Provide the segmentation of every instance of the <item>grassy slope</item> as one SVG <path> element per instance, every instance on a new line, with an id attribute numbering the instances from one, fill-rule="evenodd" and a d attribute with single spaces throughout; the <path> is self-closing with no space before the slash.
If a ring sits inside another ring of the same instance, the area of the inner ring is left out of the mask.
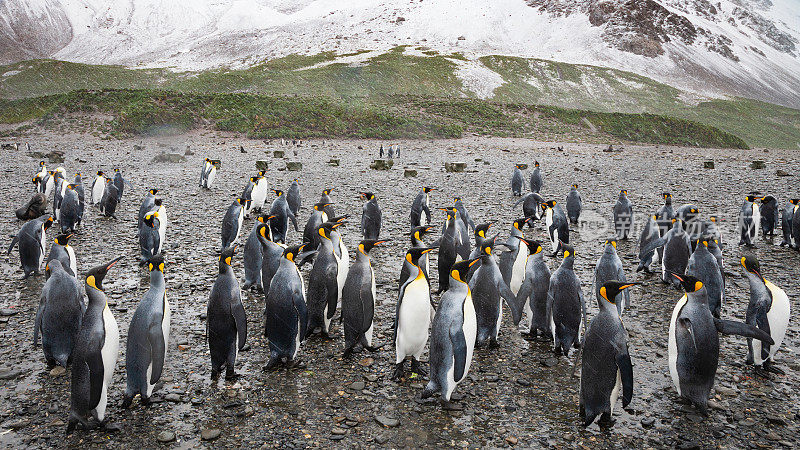
<path id="1" fill-rule="evenodd" d="M 0 98 L 16 98 L 65 93 L 75 89 L 155 89 L 189 93 L 225 92 L 266 94 L 271 97 L 288 96 L 319 97 L 318 101 L 339 105 L 349 111 L 379 112 L 383 109 L 398 110 L 407 106 L 397 104 L 398 94 L 433 99 L 475 97 L 455 74 L 460 55 L 440 55 L 433 52 L 423 52 L 428 56 L 415 56 L 399 47 L 389 52 L 372 57 L 366 63 L 348 64 L 334 62 L 337 56 L 329 52 L 310 56 L 293 55 L 241 70 L 222 69 L 197 73 L 178 73 L 160 69 L 133 70 L 115 66 L 95 66 L 53 61 L 30 61 L 0 68 Z M 502 56 L 481 57 L 480 62 L 503 77 L 504 84 L 495 90 L 493 102 L 525 106 L 543 105 L 597 112 L 620 112 L 647 113 L 685 119 L 712 126 L 741 137 L 750 145 L 794 148 L 800 144 L 800 111 L 745 99 L 713 100 L 692 104 L 685 103 L 679 90 L 632 73 L 598 67 Z M 0 113 L 0 121 L 15 122 L 38 115 L 44 105 L 38 109 L 26 107 Z M 583 123 L 562 122 L 547 124 L 555 136 L 583 128 L 589 128 Z M 627 130 L 632 138 L 650 135 L 651 141 L 666 132 L 662 127 L 649 130 Z M 587 119 L 607 133 L 610 125 L 600 126 L 603 119 L 595 116 Z M 228 105 L 228 113 L 253 107 L 246 105 Z M 614 135 L 624 140 L 624 130 L 617 130 Z M 519 130 L 505 129 L 504 134 L 519 134 Z M 242 118 L 228 117 L 234 123 Z"/>

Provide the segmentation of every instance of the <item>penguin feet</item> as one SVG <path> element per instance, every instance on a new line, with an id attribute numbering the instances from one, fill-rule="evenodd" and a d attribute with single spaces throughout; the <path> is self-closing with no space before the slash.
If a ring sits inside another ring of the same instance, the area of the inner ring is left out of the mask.
<path id="1" fill-rule="evenodd" d="M 785 375 L 785 372 L 781 369 L 775 366 L 773 362 L 768 360 L 763 363 L 763 369 L 767 371 L 768 372 L 780 375 Z"/>
<path id="2" fill-rule="evenodd" d="M 606 430 L 610 429 L 614 425 L 616 421 L 612 419 L 611 414 L 607 412 L 604 412 L 598 421 L 598 425 L 601 429 L 602 430 Z"/>
<path id="3" fill-rule="evenodd" d="M 363 346 L 363 348 L 372 353 L 376 352 L 382 349 L 385 345 L 385 343 L 384 343 L 374 346 Z"/>
<path id="4" fill-rule="evenodd" d="M 212 369 L 210 378 L 212 382 L 216 382 L 218 379 L 221 371 Z"/>
<path id="5" fill-rule="evenodd" d="M 394 381 L 398 381 L 402 379 L 405 375 L 404 370 L 404 365 L 405 361 L 404 360 L 399 363 L 396 364 L 392 375 L 390 379 Z"/>
<path id="6" fill-rule="evenodd" d="M 295 359 L 291 360 L 287 360 L 286 366 L 288 370 L 295 369 L 303 369 L 307 367 L 306 363 L 300 359 Z"/>
<path id="7" fill-rule="evenodd" d="M 104 431 L 111 433 L 121 431 L 121 426 L 118 424 L 111 422 L 104 421 L 99 423 L 99 428 Z"/>
<path id="8" fill-rule="evenodd" d="M 121 405 L 122 409 L 129 409 L 132 404 L 133 398 L 134 397 L 125 395 L 123 401 Z M 212 378 L 213 376 L 213 371 L 212 373 Z"/>
<path id="9" fill-rule="evenodd" d="M 492 337 L 491 339 L 490 337 L 487 347 L 489 349 L 495 349 L 500 347 L 499 343 L 498 343 L 496 338 Z"/>
<path id="10" fill-rule="evenodd" d="M 446 400 L 443 397 L 441 400 L 441 405 L 443 410 L 450 411 L 461 411 L 463 410 L 463 406 L 457 403 Z"/>
<path id="11" fill-rule="evenodd" d="M 225 380 L 231 382 L 238 380 L 241 376 L 241 375 L 232 370 L 228 371 L 226 371 Z"/>
<path id="12" fill-rule="evenodd" d="M 278 366 L 281 362 L 281 358 L 277 356 L 272 356 L 268 362 L 262 369 L 263 371 L 267 372 L 276 370 Z"/>
<path id="13" fill-rule="evenodd" d="M 423 369 L 421 367 L 420 363 L 417 359 L 413 358 L 412 357 L 411 367 L 411 371 L 419 376 L 423 377 L 427 377 L 428 373 Z"/>

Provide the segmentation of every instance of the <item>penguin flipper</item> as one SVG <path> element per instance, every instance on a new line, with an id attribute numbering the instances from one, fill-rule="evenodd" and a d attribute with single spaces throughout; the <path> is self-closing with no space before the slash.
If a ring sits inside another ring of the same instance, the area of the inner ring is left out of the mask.
<path id="1" fill-rule="evenodd" d="M 295 214 L 290 211 L 288 215 L 293 225 L 296 232 L 299 232 L 299 229 L 297 220 Z"/>
<path id="2" fill-rule="evenodd" d="M 238 347 L 240 351 L 245 346 L 247 335 L 247 326 L 246 313 L 240 299 L 239 301 L 234 303 L 231 307 L 231 314 L 234 319 L 237 331 L 238 339 Z"/>
<path id="3" fill-rule="evenodd" d="M 89 405 L 90 409 L 94 409 L 99 403 L 101 396 L 104 378 L 104 369 L 102 355 L 99 344 L 97 348 L 89 353 L 86 362 L 89 369 L 90 392 Z"/>
<path id="4" fill-rule="evenodd" d="M 623 392 L 623 408 L 627 407 L 631 401 L 633 396 L 633 386 L 634 384 L 632 362 L 628 352 L 617 355 L 616 362 L 621 377 Z"/>
<path id="5" fill-rule="evenodd" d="M 325 295 L 327 303 L 327 318 L 332 319 L 335 314 L 338 301 L 338 282 L 336 274 L 334 272 L 333 276 L 328 276 L 325 284 L 325 288 L 326 292 Z"/>
<path id="6" fill-rule="evenodd" d="M 152 386 L 159 380 L 163 369 L 166 350 L 161 322 L 151 325 L 148 331 L 148 338 L 151 348 L 151 354 L 152 370 L 149 382 Z"/>
<path id="7" fill-rule="evenodd" d="M 515 208 L 525 201 L 530 195 L 533 195 L 530 193 L 524 195 L 517 200 L 513 206 L 512 209 Z"/>
<path id="8" fill-rule="evenodd" d="M 461 380 L 464 376 L 466 367 L 467 349 L 466 340 L 463 330 L 463 309 L 461 319 L 462 320 L 453 320 L 450 327 L 450 338 L 453 350 L 453 360 L 454 380 L 457 382 Z"/>
<path id="9" fill-rule="evenodd" d="M 12 240 L 10 246 L 8 247 L 7 254 L 10 254 L 12 251 L 15 245 L 19 242 L 19 238 L 18 235 L 14 235 L 16 236 L 12 236 Z"/>
<path id="10" fill-rule="evenodd" d="M 426 215 L 427 221 L 427 223 L 431 223 L 431 212 L 429 207 L 425 204 L 423 204 L 422 208 Z"/>
<path id="11" fill-rule="evenodd" d="M 640 259 L 645 259 L 648 254 L 655 251 L 656 249 L 665 245 L 667 241 L 666 234 L 664 236 L 659 238 L 648 243 L 645 247 L 640 249 L 639 256 Z"/>
<path id="12" fill-rule="evenodd" d="M 521 319 L 523 307 L 523 303 L 518 302 L 519 297 L 515 297 L 513 293 L 508 286 L 503 280 L 499 271 L 496 271 L 495 282 L 498 287 L 501 297 L 504 299 L 511 310 L 512 314 L 512 319 L 515 326 L 517 326 Z"/>
<path id="13" fill-rule="evenodd" d="M 764 331 L 752 325 L 740 322 L 729 320 L 714 318 L 714 323 L 717 329 L 721 333 L 730 335 L 732 334 L 757 339 L 774 346 L 774 341 L 770 335 Z"/>

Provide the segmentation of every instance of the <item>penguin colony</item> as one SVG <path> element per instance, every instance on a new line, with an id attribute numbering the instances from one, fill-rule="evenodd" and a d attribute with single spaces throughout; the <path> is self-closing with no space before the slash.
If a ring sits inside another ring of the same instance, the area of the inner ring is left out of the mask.
<path id="1" fill-rule="evenodd" d="M 554 353 L 567 356 L 576 348 L 581 357 L 579 414 L 584 425 L 609 425 L 621 394 L 623 409 L 633 400 L 635 375 L 622 316 L 631 302 L 629 289 L 641 283 L 627 281 L 626 270 L 616 251 L 617 241 L 632 237 L 634 207 L 623 188 L 612 211 L 614 236 L 607 239 L 595 269 L 591 292 L 600 312 L 589 321 L 583 285 L 575 273 L 575 249 L 569 244 L 570 226 L 579 224 L 583 201 L 577 185 L 573 184 L 565 200 L 566 214 L 557 200 L 546 200 L 541 194 L 545 176 L 537 160 L 530 177 L 530 192 L 523 196 L 523 165 L 515 165 L 511 179 L 512 195 L 520 197 L 524 215 L 510 224 L 509 239 L 498 243 L 500 234 L 488 235 L 496 221 L 475 224 L 460 196 L 439 209 L 445 217 L 440 237 L 427 245 L 423 238 L 433 232 L 431 198 L 434 187 L 423 186 L 410 206 L 408 229 L 411 241 L 402 262 L 391 342 L 377 343 L 373 336 L 377 284 L 369 255 L 389 243 L 401 246 L 407 237 L 381 238 L 382 212 L 374 192 L 358 192 L 364 201 L 360 222 L 362 237 L 352 262 L 340 234 L 351 215 L 335 215 L 332 187 L 322 191 L 303 230 L 299 233 L 300 185 L 296 178 L 286 192 L 274 188 L 275 199 L 267 206 L 268 174 L 261 172 L 249 178 L 242 194 L 234 199 L 222 219 L 217 278 L 208 297 L 206 329 L 213 381 L 225 370 L 225 380 L 235 380 L 237 355 L 247 347 L 247 317 L 234 261 L 243 252 L 244 287 L 264 293 L 264 332 L 269 342 L 267 370 L 305 365 L 299 358 L 303 341 L 318 337 L 329 339 L 337 309 L 341 308 L 345 358 L 362 349 L 375 353 L 388 344 L 396 356 L 392 379 L 408 380 L 405 364 L 409 359 L 411 376 L 427 378 L 421 398 L 439 395 L 444 409 L 459 409 L 451 400 L 455 390 L 468 374 L 476 347 L 497 347 L 505 302 L 515 327 L 526 317 L 520 332 L 529 339 L 540 335 L 552 340 Z M 667 366 L 678 393 L 706 415 L 719 357 L 719 332 L 747 338 L 746 364 L 755 365 L 757 374 L 784 373 L 773 361 L 788 328 L 791 304 L 784 290 L 770 282 L 754 256 L 742 256 L 740 264 L 751 288 L 745 323 L 720 318 L 726 292 L 721 238 L 715 217 L 702 218 L 699 207 L 689 204 L 673 209 L 671 193 L 663 193 L 664 205 L 649 218 L 641 233 L 638 272 L 651 273 L 651 265 L 660 264 L 662 281 L 680 290 L 669 325 Z M 107 426 L 106 406 L 116 394 L 111 385 L 120 343 L 118 325 L 108 305 L 102 282 L 121 256 L 81 273 L 69 238 L 81 228 L 85 202 L 82 174 L 66 183 L 64 167 L 49 172 L 42 161 L 33 178 L 35 196 L 16 216 L 27 221 L 12 240 L 8 253 L 17 245 L 24 278 L 39 274 L 44 264 L 46 278 L 35 320 L 34 345 L 41 345 L 47 367 L 72 365 L 71 404 L 67 430 Z M 170 307 L 165 279 L 167 212 L 156 187 L 146 192 L 137 216 L 140 263 L 150 275 L 150 285 L 129 323 L 126 345 L 126 381 L 121 406 L 129 408 L 137 396 L 147 405 L 166 363 L 170 329 Z M 772 237 L 780 224 L 784 246 L 800 249 L 800 201 L 792 198 L 781 210 L 775 197 L 750 191 L 743 200 L 739 223 L 740 245 L 753 246 L 759 233 Z M 91 205 L 102 215 L 112 218 L 128 183 L 117 168 L 112 179 L 99 170 L 88 187 Z M 208 157 L 201 168 L 200 189 L 212 189 L 218 167 Z M 438 252 L 438 305 L 431 294 L 429 253 Z M 246 216 L 258 215 L 241 252 L 239 242 Z M 543 221 L 543 241 L 525 238 L 523 230 Z M 562 257 L 560 266 L 552 274 L 543 258 L 545 248 L 552 257 Z M 60 229 L 46 258 L 47 232 L 57 221 Z M 431 364 L 426 372 L 420 358 L 429 343 Z M 299 269 L 304 264 L 313 265 L 306 281 Z M 45 207 L 52 196 L 54 215 L 45 217 Z M 391 146 L 390 157 L 399 156 L 399 148 Z"/>

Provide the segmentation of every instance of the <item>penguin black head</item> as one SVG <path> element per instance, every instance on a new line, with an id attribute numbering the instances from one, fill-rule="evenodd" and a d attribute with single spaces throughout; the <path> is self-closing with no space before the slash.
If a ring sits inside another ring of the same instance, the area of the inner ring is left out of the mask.
<path id="1" fill-rule="evenodd" d="M 270 241 L 272 241 L 272 236 L 271 229 L 268 224 L 264 223 L 260 223 L 258 226 L 257 231 L 259 235 L 266 239 Z"/>
<path id="2" fill-rule="evenodd" d="M 329 218 L 329 222 L 337 223 L 341 224 L 346 223 L 346 220 L 351 216 L 348 214 L 344 214 L 344 215 L 333 217 L 335 218 Z"/>
<path id="3" fill-rule="evenodd" d="M 375 197 L 374 193 L 370 192 L 361 192 L 360 195 L 363 199 L 367 200 L 371 200 L 375 198 Z"/>
<path id="4" fill-rule="evenodd" d="M 436 247 L 413 247 L 408 249 L 405 257 L 408 262 L 418 267 L 418 262 L 420 257 L 425 254 L 430 252 L 436 249 Z"/>
<path id="5" fill-rule="evenodd" d="M 754 274 L 763 279 L 763 277 L 761 274 L 760 264 L 757 258 L 753 255 L 747 255 L 742 257 L 740 261 L 742 265 L 746 271 Z"/>
<path id="6" fill-rule="evenodd" d="M 578 184 L 572 184 L 571 187 L 573 189 L 578 189 Z"/>
<path id="7" fill-rule="evenodd" d="M 45 161 L 40 161 L 39 165 L 41 166 L 39 167 L 45 167 Z"/>
<path id="8" fill-rule="evenodd" d="M 622 191 L 621 189 L 619 193 L 620 195 L 621 196 L 627 196 L 628 192 L 626 189 L 622 189 Z"/>
<path id="9" fill-rule="evenodd" d="M 559 240 L 558 250 L 562 252 L 563 254 L 563 258 L 566 259 L 570 257 L 574 257 L 574 248 L 570 245 Z"/>
<path id="10" fill-rule="evenodd" d="M 796 205 L 800 204 L 800 199 L 796 199 L 795 197 L 795 199 L 791 199 L 789 200 L 790 204 L 795 205 Z"/>
<path id="11" fill-rule="evenodd" d="M 612 239 L 607 239 L 604 244 L 604 246 L 611 245 L 616 249 L 617 247 L 617 243 L 616 239 Z"/>
<path id="12" fill-rule="evenodd" d="M 163 255 L 159 254 L 155 255 L 148 260 L 148 269 L 150 272 L 157 271 L 164 273 L 164 259 Z"/>
<path id="13" fill-rule="evenodd" d="M 119 168 L 115 168 L 113 169 L 115 173 L 121 172 L 120 171 L 120 169 Z"/>
<path id="14" fill-rule="evenodd" d="M 54 218 L 51 216 L 50 216 L 43 222 L 43 226 L 45 231 L 54 223 Z"/>
<path id="15" fill-rule="evenodd" d="M 717 218 L 716 216 L 712 215 L 710 216 L 709 217 L 709 221 L 713 223 L 716 223 L 718 219 Z"/>
<path id="16" fill-rule="evenodd" d="M 371 249 L 379 246 L 389 241 L 387 240 L 380 240 L 364 239 L 359 243 L 358 248 L 359 251 L 364 254 L 368 254 Z"/>
<path id="17" fill-rule="evenodd" d="M 599 291 L 600 294 L 604 299 L 613 304 L 615 304 L 615 300 L 618 294 L 622 291 L 633 286 L 642 284 L 637 282 L 631 283 L 622 283 L 616 280 L 609 280 L 603 284 Z"/>
<path id="18" fill-rule="evenodd" d="M 535 240 L 525 239 L 527 238 L 521 238 L 521 241 L 524 242 L 527 246 L 531 255 L 539 253 L 543 250 L 543 248 L 540 242 Z"/>
<path id="19" fill-rule="evenodd" d="M 555 200 L 551 200 L 546 202 L 541 203 L 541 208 L 545 211 L 549 208 L 554 208 L 557 203 Z"/>
<path id="20" fill-rule="evenodd" d="M 454 204 L 457 203 L 462 200 L 462 197 L 458 196 L 454 196 L 453 198 L 454 202 Z"/>
<path id="21" fill-rule="evenodd" d="M 666 200 L 671 200 L 672 198 L 672 194 L 668 192 L 664 192 L 663 194 L 662 192 L 662 197 Z"/>
<path id="22" fill-rule="evenodd" d="M 774 197 L 770 195 L 767 195 L 761 198 L 761 200 L 762 204 L 766 204 L 777 201 L 776 200 L 775 197 Z"/>
<path id="23" fill-rule="evenodd" d="M 485 238 L 488 231 L 494 223 L 494 221 L 483 223 L 482 223 L 476 226 L 475 228 L 475 232 L 474 232 L 476 236 L 480 236 L 481 238 Z"/>
<path id="24" fill-rule="evenodd" d="M 313 205 L 313 208 L 318 211 L 321 211 L 326 207 L 332 204 L 333 203 L 324 203 L 320 202 Z"/>
<path id="25" fill-rule="evenodd" d="M 437 208 L 439 209 L 446 212 L 448 216 L 448 217 L 453 216 L 454 217 L 457 211 L 455 207 L 445 207 L 441 208 Z"/>
<path id="26" fill-rule="evenodd" d="M 66 185 L 67 189 L 73 190 L 79 185 L 75 184 L 71 184 L 73 183 Z"/>
<path id="27" fill-rule="evenodd" d="M 422 236 L 423 236 L 433 229 L 433 226 L 427 225 L 423 226 L 420 226 L 416 227 L 412 230 L 411 235 L 417 240 L 422 240 Z"/>
<path id="28" fill-rule="evenodd" d="M 237 201 L 240 205 L 245 206 L 252 201 L 250 200 L 252 199 L 245 199 L 240 197 L 236 199 L 238 200 Z"/>
<path id="29" fill-rule="evenodd" d="M 236 252 L 237 248 L 237 244 L 233 244 L 222 251 L 219 257 L 220 268 L 222 269 L 223 265 L 228 266 L 232 266 L 232 259 Z"/>
<path id="30" fill-rule="evenodd" d="M 323 196 L 324 195 L 330 195 L 330 193 L 335 189 L 333 188 L 329 188 L 322 191 Z"/>
<path id="31" fill-rule="evenodd" d="M 120 260 L 125 256 L 120 256 L 105 264 L 93 267 L 93 268 L 86 272 L 86 284 L 98 290 L 102 291 L 103 289 L 102 282 L 108 271 Z"/>
<path id="32" fill-rule="evenodd" d="M 425 186 L 427 187 L 423 187 L 423 192 L 427 194 L 434 190 L 435 190 L 435 188 Z"/>
<path id="33" fill-rule="evenodd" d="M 752 194 L 750 194 L 746 196 L 746 200 L 749 202 L 754 202 L 758 200 L 762 200 L 763 198 L 764 197 L 760 197 L 751 193 Z"/>
<path id="34" fill-rule="evenodd" d="M 158 189 L 154 188 L 153 188 L 149 190 L 149 193 L 153 195 L 156 195 L 158 191 Z"/>
<path id="35" fill-rule="evenodd" d="M 520 164 L 515 164 L 515 167 L 518 169 L 522 170 L 524 167 L 524 165 Z"/>
<path id="36" fill-rule="evenodd" d="M 290 261 L 294 262 L 298 255 L 300 255 L 302 251 L 307 244 L 307 243 L 297 245 L 288 247 L 283 251 L 283 256 Z"/>
<path id="37" fill-rule="evenodd" d="M 37 175 L 32 178 L 32 182 L 35 184 L 37 184 L 38 183 L 40 179 L 40 175 L 37 174 Z"/>
<path id="38" fill-rule="evenodd" d="M 255 183 L 258 181 L 259 177 L 257 176 L 251 176 L 249 179 L 250 182 Z"/>
<path id="39" fill-rule="evenodd" d="M 262 214 L 256 219 L 260 222 L 265 224 L 276 217 L 275 215 L 270 215 Z"/>
<path id="40" fill-rule="evenodd" d="M 703 283 L 698 279 L 690 275 L 683 275 L 670 272 L 673 276 L 679 280 L 686 293 L 693 293 L 698 291 L 703 288 Z"/>
<path id="41" fill-rule="evenodd" d="M 495 235 L 495 236 L 491 238 L 485 239 L 481 245 L 481 255 L 491 255 L 498 235 Z"/>
<path id="42" fill-rule="evenodd" d="M 450 272 L 450 276 L 454 279 L 463 283 L 465 283 L 466 276 L 471 266 L 480 261 L 480 257 L 467 260 L 463 260 L 456 263 L 451 267 Z"/>
<path id="43" fill-rule="evenodd" d="M 158 217 L 158 212 L 155 212 L 147 214 L 142 221 L 148 226 L 152 228 L 156 227 L 155 226 L 154 219 Z"/>
<path id="44" fill-rule="evenodd" d="M 64 246 L 68 245 L 69 239 L 74 235 L 72 234 L 60 234 L 53 240 L 56 244 Z"/>
<path id="45" fill-rule="evenodd" d="M 525 218 L 520 218 L 515 220 L 512 224 L 514 228 L 520 231 L 521 231 L 525 224 L 529 222 L 532 218 L 531 217 L 527 217 Z"/>
<path id="46" fill-rule="evenodd" d="M 158 198 L 154 199 L 154 205 L 155 205 L 159 207 L 162 205 L 163 201 L 161 198 Z"/>
<path id="47" fill-rule="evenodd" d="M 97 176 L 102 176 L 100 177 L 104 176 L 104 172 L 102 171 L 97 171 Z"/>
<path id="48" fill-rule="evenodd" d="M 535 161 L 534 164 L 535 167 L 540 167 L 540 165 L 538 161 Z"/>
<path id="49" fill-rule="evenodd" d="M 318 227 L 317 231 L 320 236 L 327 239 L 331 239 L 331 232 L 336 228 L 340 226 L 346 222 L 342 221 L 340 222 L 325 222 Z"/>
<path id="50" fill-rule="evenodd" d="M 272 189 L 272 190 L 276 195 L 278 197 L 282 196 L 284 193 L 283 191 L 275 189 Z"/>

